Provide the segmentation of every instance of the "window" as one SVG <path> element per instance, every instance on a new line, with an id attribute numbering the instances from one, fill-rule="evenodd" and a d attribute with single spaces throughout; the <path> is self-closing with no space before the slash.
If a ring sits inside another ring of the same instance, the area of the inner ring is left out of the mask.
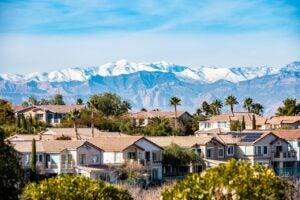
<path id="1" fill-rule="evenodd" d="M 79 154 L 79 162 L 82 166 L 83 165 L 85 164 L 86 155 L 84 154 Z"/>
<path id="2" fill-rule="evenodd" d="M 224 158 L 224 148 L 218 148 L 218 157 L 220 158 Z"/>
<path id="3" fill-rule="evenodd" d="M 263 146 L 263 154 L 266 155 L 268 154 L 268 147 L 267 146 Z"/>
<path id="4" fill-rule="evenodd" d="M 96 154 L 98 155 L 93 155 L 92 160 L 94 164 L 96 163 L 100 163 L 100 154 Z"/>
<path id="5" fill-rule="evenodd" d="M 161 158 L 160 154 L 161 156 L 160 151 L 154 151 L 156 152 L 152 152 L 152 155 L 153 161 L 160 161 L 161 159 Z"/>
<path id="6" fill-rule="evenodd" d="M 128 159 L 136 159 L 136 153 L 134 152 L 128 152 Z"/>
<path id="7" fill-rule="evenodd" d="M 146 161 L 150 161 L 150 152 L 148 151 L 145 152 L 145 157 Z"/>
<path id="8" fill-rule="evenodd" d="M 298 147 L 300 147 L 300 141 L 298 141 Z"/>
<path id="9" fill-rule="evenodd" d="M 228 145 L 227 150 L 227 155 L 229 156 L 233 156 L 234 154 L 234 146 L 232 145 Z"/>
<path id="10" fill-rule="evenodd" d="M 43 155 L 39 155 L 39 159 L 38 160 L 39 162 L 43 162 Z"/>
<path id="11" fill-rule="evenodd" d="M 213 148 L 208 148 L 207 151 L 207 158 L 212 158 L 213 154 Z"/>

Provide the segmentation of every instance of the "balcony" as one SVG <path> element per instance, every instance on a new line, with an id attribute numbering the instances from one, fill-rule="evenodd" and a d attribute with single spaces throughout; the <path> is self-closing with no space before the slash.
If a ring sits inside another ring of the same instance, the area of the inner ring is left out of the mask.
<path id="1" fill-rule="evenodd" d="M 296 153 L 294 152 L 274 152 L 273 155 L 273 161 L 296 161 Z"/>

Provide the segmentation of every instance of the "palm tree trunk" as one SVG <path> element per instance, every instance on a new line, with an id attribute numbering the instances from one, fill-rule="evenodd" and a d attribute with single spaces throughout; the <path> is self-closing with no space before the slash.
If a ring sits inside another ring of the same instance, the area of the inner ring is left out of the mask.
<path id="1" fill-rule="evenodd" d="M 174 105 L 175 113 L 175 120 L 174 125 L 175 123 L 175 130 L 177 127 L 177 107 L 178 106 Z"/>
<path id="2" fill-rule="evenodd" d="M 77 141 L 78 139 L 78 133 L 77 128 L 77 124 L 78 123 L 74 122 L 74 128 L 76 139 Z"/>
<path id="3" fill-rule="evenodd" d="M 92 136 L 94 139 L 94 112 L 92 109 L 91 118 L 91 126 Z"/>
<path id="4" fill-rule="evenodd" d="M 231 111 L 233 115 L 233 105 L 231 105 Z"/>

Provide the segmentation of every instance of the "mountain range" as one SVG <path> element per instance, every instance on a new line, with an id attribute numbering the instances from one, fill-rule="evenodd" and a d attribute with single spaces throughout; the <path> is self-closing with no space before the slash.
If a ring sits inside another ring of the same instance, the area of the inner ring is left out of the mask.
<path id="1" fill-rule="evenodd" d="M 230 68 L 208 67 L 191 67 L 172 64 L 163 61 L 150 63 L 136 63 L 125 60 L 120 60 L 95 67 L 83 68 L 69 68 L 45 73 L 33 73 L 24 75 L 16 74 L 0 74 L 0 97 L 7 99 L 16 104 L 20 103 L 32 95 L 38 98 L 49 98 L 55 94 L 59 93 L 63 95 L 66 103 L 74 103 L 77 97 L 88 101 L 89 95 L 105 92 L 114 92 L 130 102 L 134 110 L 138 110 L 143 107 L 150 109 L 156 108 L 170 110 L 169 100 L 171 96 L 176 96 L 182 99 L 181 110 L 186 110 L 194 112 L 204 100 L 210 101 L 216 99 L 224 100 L 228 95 L 235 95 L 240 103 L 237 107 L 237 110 L 242 110 L 242 103 L 244 98 L 249 96 L 264 106 L 266 115 L 273 115 L 276 109 L 286 97 L 290 97 L 300 99 L 300 62 L 294 62 L 282 67 L 234 67 Z M 225 106 L 224 111 L 228 110 Z"/>

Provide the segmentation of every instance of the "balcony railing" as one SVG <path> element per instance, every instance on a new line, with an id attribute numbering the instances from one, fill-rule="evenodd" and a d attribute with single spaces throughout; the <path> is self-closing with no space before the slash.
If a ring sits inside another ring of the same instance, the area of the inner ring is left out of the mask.
<path id="1" fill-rule="evenodd" d="M 294 152 L 274 152 L 273 155 L 274 158 L 277 159 L 292 159 L 296 158 L 296 153 Z"/>

